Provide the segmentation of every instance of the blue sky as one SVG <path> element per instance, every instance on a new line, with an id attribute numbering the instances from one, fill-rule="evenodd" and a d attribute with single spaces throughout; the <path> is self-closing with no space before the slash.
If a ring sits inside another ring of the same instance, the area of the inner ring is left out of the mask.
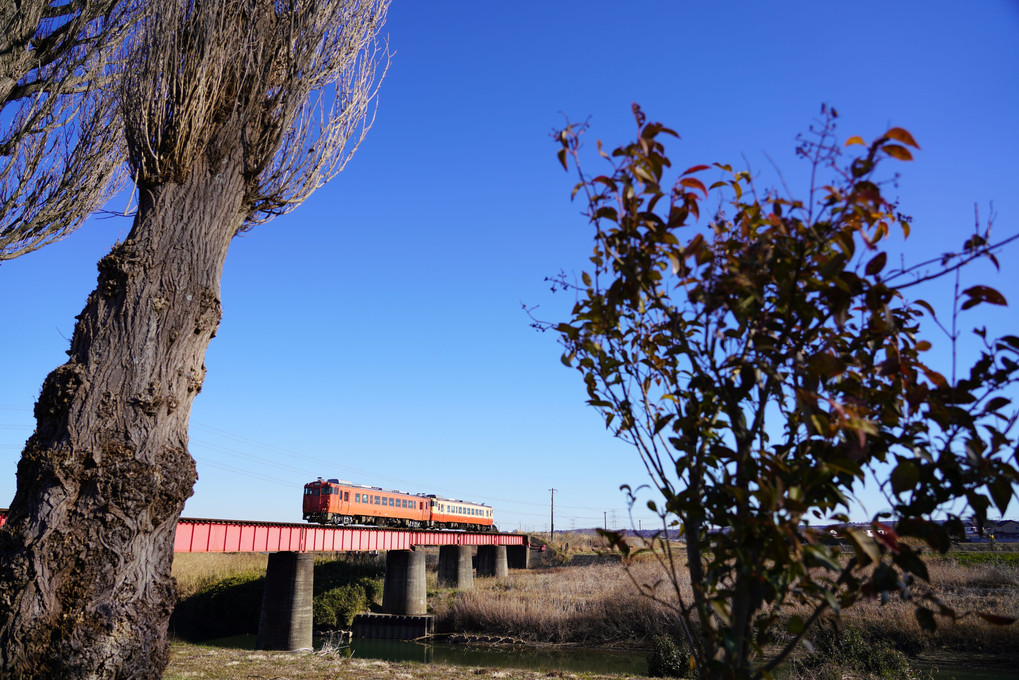
<path id="1" fill-rule="evenodd" d="M 717 161 L 750 166 L 764 186 L 774 182 L 773 160 L 796 193 L 804 193 L 806 169 L 793 160 L 794 142 L 826 101 L 839 109 L 842 136 L 874 137 L 893 125 L 909 128 L 922 147 L 915 162 L 902 165 L 898 196 L 915 221 L 907 256 L 918 260 L 958 246 L 973 227 L 974 203 L 985 217 L 993 201 L 998 236 L 1019 231 L 1019 3 L 1007 0 L 972 2 L 510 2 L 395 1 L 385 29 L 394 55 L 373 129 L 346 170 L 292 214 L 255 229 L 233 243 L 223 279 L 223 323 L 207 354 L 208 377 L 192 411 L 191 446 L 201 477 L 184 515 L 299 522 L 301 485 L 319 476 L 489 502 L 503 529 L 547 529 L 550 488 L 556 488 L 556 528 L 629 524 L 619 484 L 645 481 L 636 453 L 611 437 L 585 399 L 581 376 L 561 365 L 554 337 L 533 332 L 520 306 L 539 305 L 542 318 L 563 318 L 572 300 L 550 294 L 544 276 L 585 267 L 591 231 L 569 196 L 575 179 L 561 170 L 549 134 L 565 120 L 590 120 L 589 140 L 616 146 L 633 136 L 632 101 L 683 136 L 669 148 L 677 166 Z M 14 496 L 16 460 L 33 427 L 31 409 L 46 374 L 63 361 L 75 318 L 96 281 L 95 263 L 131 226 L 128 218 L 95 219 L 65 241 L 0 267 L 0 355 L 6 358 L 0 389 L 0 507 Z M 974 270 L 963 283 L 988 283 L 1019 305 L 1019 282 L 1009 271 L 1015 248 L 1003 256 L 1004 271 Z M 998 333 L 1017 333 L 1015 306 L 970 318 Z M 863 495 L 867 515 L 883 508 L 880 500 Z M 648 528 L 652 517 L 645 511 L 633 517 Z M 931 290 L 932 301 L 947 301 L 941 288 Z M 118 197 L 108 209 L 123 210 L 127 199 Z"/>

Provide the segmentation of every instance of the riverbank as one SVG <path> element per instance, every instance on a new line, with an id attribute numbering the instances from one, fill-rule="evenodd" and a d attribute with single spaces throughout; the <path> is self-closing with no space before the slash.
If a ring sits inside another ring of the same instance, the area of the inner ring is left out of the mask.
<path id="1" fill-rule="evenodd" d="M 622 680 L 642 678 L 636 675 L 581 673 L 577 674 L 560 671 L 536 670 L 385 661 L 314 652 L 293 653 L 281 652 L 264 652 L 174 643 L 163 680 L 236 680 L 240 678 L 285 678 L 289 680 L 438 680 L 476 680 L 480 676 L 505 680 L 547 680 L 551 677 L 569 680 Z"/>
<path id="2" fill-rule="evenodd" d="M 162 679 L 167 680 L 236 680 L 247 678 L 302 680 L 475 680 L 480 676 L 505 680 L 547 680 L 551 678 L 574 680 L 647 680 L 644 675 L 615 671 L 611 672 L 573 671 L 538 665 L 528 668 L 517 668 L 505 663 L 493 662 L 475 662 L 459 658 L 424 661 L 386 660 L 332 653 L 310 652 L 291 653 L 254 651 L 245 649 L 175 643 L 172 648 L 170 662 Z M 1019 670 L 1005 658 L 982 655 L 963 655 L 935 653 L 925 655 L 912 664 L 917 677 L 927 680 L 1013 680 L 1019 676 Z M 861 677 L 855 674 L 847 677 Z"/>
<path id="3" fill-rule="evenodd" d="M 542 553 L 533 570 L 513 570 L 506 579 L 476 577 L 473 590 L 463 592 L 437 586 L 435 563 L 430 563 L 427 578 L 429 607 L 443 633 L 511 638 L 529 645 L 648 650 L 654 637 L 678 629 L 674 611 L 641 596 L 635 582 L 655 591 L 667 602 L 673 597 L 659 567 L 652 561 L 629 563 L 629 574 L 619 560 L 550 550 Z M 932 586 L 915 586 L 913 597 L 934 596 L 963 616 L 954 621 L 941 617 L 937 632 L 922 631 L 914 613 L 916 600 L 865 601 L 843 612 L 840 625 L 857 630 L 869 644 L 888 644 L 927 666 L 943 667 L 945 662 L 976 653 L 996 666 L 996 659 L 1011 659 L 1019 645 L 1019 624 L 994 626 L 973 611 L 1019 618 L 1019 568 L 1014 553 L 952 553 L 929 561 Z M 247 625 L 247 630 L 230 630 L 220 635 L 254 633 L 260 602 L 264 555 L 235 560 L 226 555 L 196 555 L 174 562 L 182 593 L 202 596 L 182 605 L 181 614 L 190 608 L 197 620 L 219 612 L 233 625 Z M 339 583 L 364 576 L 350 569 L 379 569 L 381 563 L 364 557 L 334 561 L 323 555 L 316 564 L 316 623 L 330 598 L 318 598 L 332 592 L 337 616 L 340 612 Z M 366 589 L 366 606 L 378 607 L 381 588 Z M 689 597 L 689 584 L 680 584 L 684 597 Z M 220 676 L 208 675 L 191 677 L 247 677 L 242 674 Z M 178 637 L 190 637 L 177 629 Z M 186 617 L 174 616 L 183 623 Z"/>

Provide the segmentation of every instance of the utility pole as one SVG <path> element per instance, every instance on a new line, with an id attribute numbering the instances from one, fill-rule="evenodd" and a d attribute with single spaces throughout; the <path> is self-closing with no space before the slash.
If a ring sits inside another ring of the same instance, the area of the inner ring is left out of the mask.
<path id="1" fill-rule="evenodd" d="M 550 489 L 551 495 L 550 517 L 551 541 L 554 541 L 555 536 L 554 535 L 555 531 L 554 526 L 554 495 L 557 490 L 553 488 Z"/>

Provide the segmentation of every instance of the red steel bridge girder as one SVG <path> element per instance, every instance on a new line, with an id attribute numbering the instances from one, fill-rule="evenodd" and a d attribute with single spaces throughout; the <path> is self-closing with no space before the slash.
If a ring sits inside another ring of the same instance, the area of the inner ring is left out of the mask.
<path id="1" fill-rule="evenodd" d="M 448 531 L 424 531 L 359 527 L 339 527 L 299 524 L 285 524 L 192 519 L 180 519 L 175 538 L 175 552 L 275 552 L 279 551 L 310 552 L 407 550 L 417 546 L 456 545 L 528 545 L 527 536 L 518 534 L 473 533 Z"/>
<path id="2" fill-rule="evenodd" d="M 338 527 L 306 524 L 253 522 L 225 520 L 180 518 L 177 526 L 174 545 L 174 552 L 277 552 L 282 551 L 307 552 L 408 550 L 416 546 L 457 545 L 505 545 L 528 546 L 528 537 L 520 534 L 474 533 L 452 531 L 424 531 L 359 527 Z M 6 523 L 6 510 L 0 510 L 0 527 Z"/>

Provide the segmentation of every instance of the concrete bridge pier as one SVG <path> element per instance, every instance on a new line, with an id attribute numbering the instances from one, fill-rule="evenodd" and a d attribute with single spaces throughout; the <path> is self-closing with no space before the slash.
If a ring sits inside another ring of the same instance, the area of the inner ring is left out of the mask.
<path id="1" fill-rule="evenodd" d="M 477 572 L 479 576 L 492 576 L 500 578 L 508 576 L 507 546 L 501 545 L 482 545 L 478 547 L 477 556 Z"/>
<path id="2" fill-rule="evenodd" d="M 417 552 L 410 550 L 388 550 L 386 557 L 386 567 L 383 594 L 383 609 L 390 614 L 418 616 L 426 613 L 426 577 L 424 552 Z"/>
<path id="3" fill-rule="evenodd" d="M 472 546 L 466 545 L 442 545 L 439 549 L 438 578 L 439 585 L 451 586 L 459 590 L 465 590 L 473 588 Z"/>
<path id="4" fill-rule="evenodd" d="M 520 546 L 514 545 L 506 546 L 507 554 L 508 567 L 512 569 L 525 569 L 529 568 L 529 563 L 530 553 L 529 546 L 525 544 Z"/>
<path id="5" fill-rule="evenodd" d="M 268 562 L 256 643 L 256 648 L 262 650 L 279 650 L 294 651 L 312 648 L 313 556 L 309 553 L 287 552 L 269 553 Z"/>

